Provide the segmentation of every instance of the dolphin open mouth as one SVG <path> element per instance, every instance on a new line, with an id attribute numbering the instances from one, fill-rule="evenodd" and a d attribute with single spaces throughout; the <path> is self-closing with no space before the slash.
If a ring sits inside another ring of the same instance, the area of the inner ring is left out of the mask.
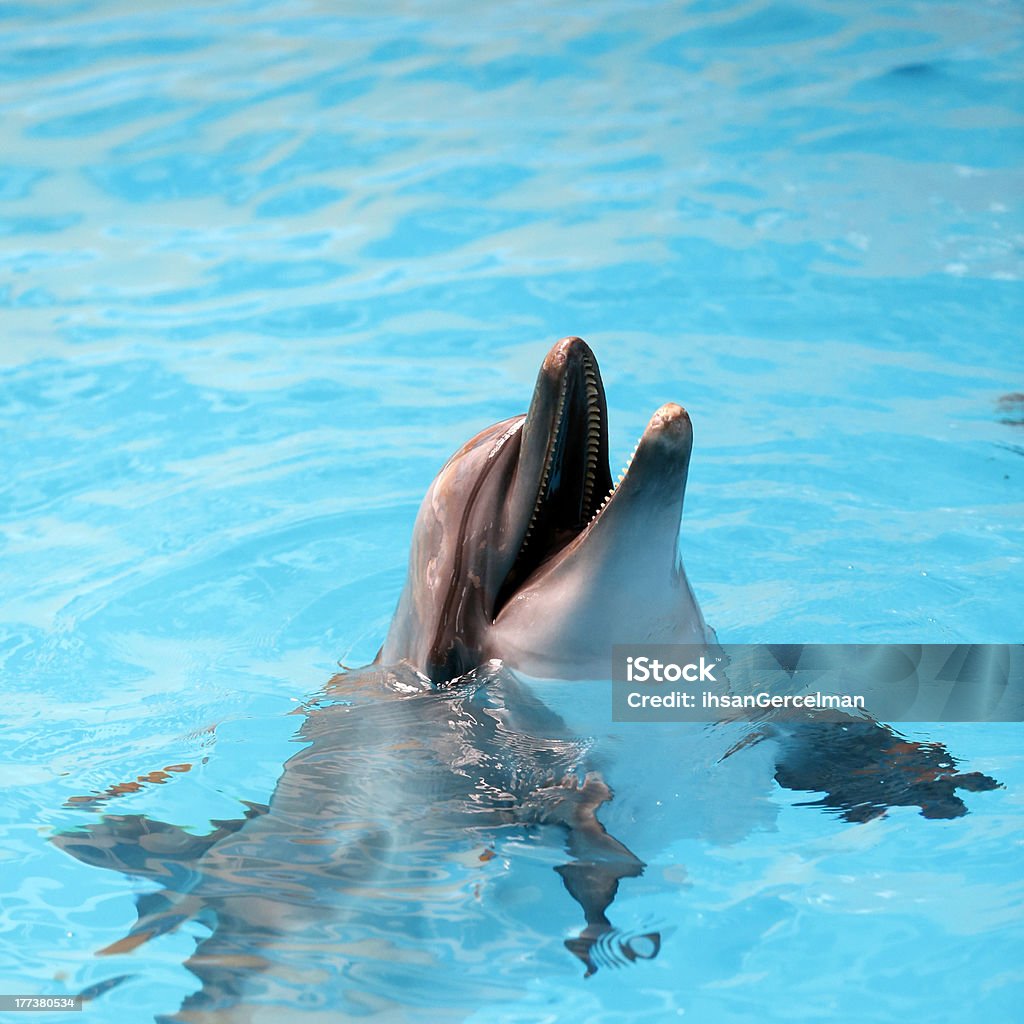
<path id="1" fill-rule="evenodd" d="M 542 364 L 531 405 L 522 427 L 516 480 L 509 502 L 518 530 L 509 532 L 522 539 L 494 602 L 492 622 L 530 577 L 568 548 L 581 546 L 613 509 L 622 492 L 646 492 L 641 505 L 671 508 L 678 527 L 692 440 L 689 417 L 682 407 L 671 402 L 657 409 L 614 484 L 609 471 L 607 401 L 597 362 L 589 347 L 580 338 L 568 338 L 556 344 Z"/>
<path id="2" fill-rule="evenodd" d="M 495 617 L 517 589 L 534 571 L 578 537 L 597 514 L 612 488 L 608 459 L 608 426 L 606 398 L 596 359 L 587 344 L 578 338 L 567 338 L 554 347 L 542 365 L 531 405 L 522 429 L 517 485 L 523 489 L 519 500 L 521 521 L 526 522 L 520 547 L 495 601 Z"/>
<path id="3" fill-rule="evenodd" d="M 595 652 L 610 636 L 702 636 L 703 621 L 682 569 L 679 531 L 692 439 L 689 417 L 682 407 L 669 402 L 654 413 L 614 488 L 609 470 L 607 402 L 597 360 L 582 339 L 566 337 L 550 350 L 540 369 L 527 414 L 502 420 L 477 433 L 444 464 L 419 507 L 409 559 L 409 574 L 379 660 L 407 662 L 435 683 L 453 680 L 494 656 L 546 670 L 557 664 L 561 679 L 592 671 Z"/>

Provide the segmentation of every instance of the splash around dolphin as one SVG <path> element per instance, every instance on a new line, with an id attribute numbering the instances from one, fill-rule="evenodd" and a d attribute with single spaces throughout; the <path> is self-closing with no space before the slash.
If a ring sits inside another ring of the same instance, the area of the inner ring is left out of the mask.
<path id="1" fill-rule="evenodd" d="M 550 678 L 603 678 L 609 675 L 612 643 L 703 643 L 712 640 L 679 557 L 679 531 L 692 445 L 691 421 L 684 407 L 670 402 L 655 411 L 617 485 L 613 486 L 608 461 L 608 422 L 605 392 L 595 356 L 585 341 L 573 336 L 556 343 L 542 363 L 528 413 L 493 424 L 468 441 L 445 464 L 426 493 L 414 526 L 407 579 L 391 627 L 376 660 L 383 664 L 405 663 L 435 683 L 449 681 L 494 658 L 531 676 Z"/>

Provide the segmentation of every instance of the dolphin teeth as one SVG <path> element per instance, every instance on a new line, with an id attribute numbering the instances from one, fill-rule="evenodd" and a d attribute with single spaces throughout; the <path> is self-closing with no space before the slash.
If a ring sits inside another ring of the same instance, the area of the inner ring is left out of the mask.
<path id="1" fill-rule="evenodd" d="M 595 367 L 589 361 L 584 363 L 587 409 L 587 422 L 586 455 L 582 504 L 583 510 L 591 506 L 600 444 L 602 415 L 599 403 L 599 390 L 597 384 L 597 375 Z"/>

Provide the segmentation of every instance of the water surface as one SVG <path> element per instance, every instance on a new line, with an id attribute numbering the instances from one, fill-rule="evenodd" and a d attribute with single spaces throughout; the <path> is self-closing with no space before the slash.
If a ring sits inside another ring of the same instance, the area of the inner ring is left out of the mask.
<path id="1" fill-rule="evenodd" d="M 499 6 L 229 2 L 212 6 L 80 1 L 0 7 L 0 302 L 5 312 L 0 354 L 0 668 L 6 697 L 0 759 L 5 860 L 0 938 L 2 991 L 73 992 L 128 976 L 89 1005 L 89 1020 L 112 1022 L 171 1014 L 199 983 L 181 964 L 206 930 L 192 922 L 119 958 L 93 956 L 128 931 L 143 883 L 78 864 L 44 841 L 51 830 L 97 819 L 97 810 L 64 804 L 172 766 L 192 766 L 99 805 L 208 831 L 210 819 L 237 817 L 242 800 L 265 802 L 294 746 L 292 709 L 337 669 L 373 658 L 401 588 L 408 535 L 420 496 L 446 456 L 481 426 L 524 410 L 546 347 L 567 333 L 585 336 L 600 358 L 610 401 L 613 461 L 624 460 L 652 410 L 669 399 L 685 404 L 696 426 L 682 552 L 707 618 L 727 642 L 1017 642 L 1024 600 L 1024 439 L 1012 395 L 1024 392 L 1021 307 L 1022 31 L 1016 3 L 512 3 Z M 395 994 L 478 1021 L 795 1019 L 957 1021 L 966 1002 L 986 1021 L 1011 1020 L 1019 1003 L 1021 767 L 1017 726 L 908 726 L 1006 786 L 970 796 L 967 818 L 927 822 L 908 807 L 862 826 L 804 806 L 752 763 L 749 785 L 712 803 L 714 829 L 683 809 L 614 904 L 622 927 L 666 931 L 658 959 L 584 979 L 561 942 L 579 923 L 557 876 L 559 836 L 507 835 L 495 859 L 467 868 L 477 846 L 455 834 L 445 876 L 454 934 L 444 969 Z M 617 800 L 666 800 L 658 785 L 712 793 L 719 777 L 682 736 L 665 735 L 616 764 Z M 320 992 L 358 990 L 358 959 L 322 980 Z"/>

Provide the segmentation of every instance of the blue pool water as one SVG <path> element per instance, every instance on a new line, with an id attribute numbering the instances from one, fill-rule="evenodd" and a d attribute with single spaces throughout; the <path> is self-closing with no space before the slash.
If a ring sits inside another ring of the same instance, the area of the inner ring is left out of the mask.
<path id="1" fill-rule="evenodd" d="M 0 860 L 0 992 L 99 992 L 83 1019 L 103 1024 L 171 1015 L 201 984 L 183 964 L 210 928 L 196 920 L 117 956 L 94 955 L 129 932 L 149 882 L 79 864 L 45 840 L 56 830 L 97 821 L 99 812 L 144 815 L 202 832 L 269 796 L 296 743 L 293 710 L 337 669 L 373 659 L 402 585 L 409 532 L 421 494 L 446 456 L 480 427 L 524 410 L 540 360 L 555 338 L 578 333 L 594 346 L 608 388 L 614 463 L 624 459 L 653 409 L 670 399 L 687 405 L 696 431 L 682 542 L 688 573 L 708 620 L 726 642 L 1020 642 L 1024 588 L 1024 349 L 1021 338 L 1024 112 L 1022 9 L 1014 2 L 775 3 L 329 4 L 314 0 L 194 4 L 61 1 L 0 6 L 0 469 Z M 662 932 L 658 958 L 586 978 L 562 941 L 579 930 L 578 912 L 553 870 L 564 858 L 557 833 L 501 831 L 484 861 L 476 837 L 453 832 L 424 896 L 406 898 L 367 943 L 281 949 L 258 990 L 269 1020 L 324 1021 L 318 1002 L 431 1021 L 940 1021 L 1020 1019 L 1024 760 L 1020 725 L 905 725 L 909 738 L 944 743 L 965 768 L 994 775 L 1004 788 L 966 795 L 967 817 L 927 821 L 912 807 L 854 825 L 777 786 L 755 755 L 725 774 L 692 729 L 618 737 L 595 715 L 589 740 L 607 755 L 619 834 L 649 866 L 621 884 L 613 915 L 623 930 Z M 422 960 L 385 969 L 380 943 L 427 916 L 436 926 Z M 94 805 L 67 803 L 178 766 Z M 672 804 L 655 829 L 643 810 Z"/>

